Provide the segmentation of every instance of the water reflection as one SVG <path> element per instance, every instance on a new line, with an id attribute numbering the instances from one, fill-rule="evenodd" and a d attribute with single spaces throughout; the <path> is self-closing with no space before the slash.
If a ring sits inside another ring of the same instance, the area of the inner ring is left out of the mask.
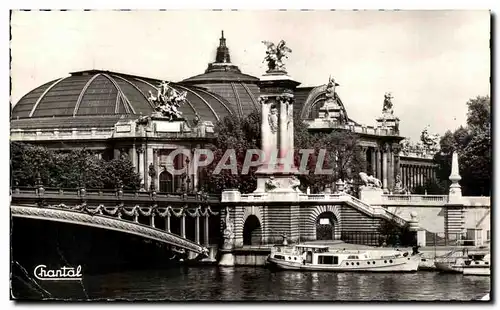
<path id="1" fill-rule="evenodd" d="M 212 267 L 189 268 L 176 268 L 160 271 L 149 271 L 127 272 L 85 277 L 84 284 L 90 298 L 111 298 L 173 300 L 326 300 L 334 301 L 355 300 L 470 300 L 483 295 L 490 291 L 490 277 L 468 277 L 452 274 L 447 275 L 430 272 L 403 274 L 304 272 L 271 272 L 264 268 L 228 267 L 222 268 Z M 56 297 L 64 292 L 54 289 L 50 292 Z M 82 290 L 76 284 L 73 290 Z"/>

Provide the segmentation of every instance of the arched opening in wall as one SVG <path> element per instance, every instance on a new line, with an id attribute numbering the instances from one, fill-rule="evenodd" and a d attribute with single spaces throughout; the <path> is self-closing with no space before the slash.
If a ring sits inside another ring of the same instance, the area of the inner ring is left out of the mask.
<path id="1" fill-rule="evenodd" d="M 171 174 L 167 171 L 163 171 L 159 176 L 159 191 L 162 192 L 173 192 L 173 179 Z"/>
<path id="2" fill-rule="evenodd" d="M 316 223 L 316 240 L 334 240 L 335 238 L 335 223 L 336 223 L 334 214 L 331 212 L 322 212 L 318 217 Z"/>
<path id="3" fill-rule="evenodd" d="M 308 119 L 314 119 L 319 117 L 319 111 L 322 106 L 323 106 L 324 102 L 325 101 L 320 101 L 318 100 L 314 102 L 311 107 L 308 115 Z"/>
<path id="4" fill-rule="evenodd" d="M 254 215 L 249 215 L 251 216 L 248 216 L 244 224 L 243 231 L 243 244 L 246 245 L 257 245 L 261 244 L 262 236 L 262 231 L 261 224 L 258 218 Z"/>

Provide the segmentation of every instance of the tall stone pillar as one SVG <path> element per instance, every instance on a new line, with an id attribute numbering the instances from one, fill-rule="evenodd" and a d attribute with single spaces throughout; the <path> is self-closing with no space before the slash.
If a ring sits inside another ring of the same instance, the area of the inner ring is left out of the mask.
<path id="1" fill-rule="evenodd" d="M 129 150 L 129 157 L 133 165 L 135 173 L 136 171 L 137 173 L 137 165 L 138 167 L 137 160 L 137 152 L 136 147 L 134 142 Z"/>
<path id="2" fill-rule="evenodd" d="M 153 149 L 153 165 L 156 172 L 156 176 L 155 177 L 152 181 L 157 192 L 159 189 L 159 150 L 157 149 Z"/>
<path id="3" fill-rule="evenodd" d="M 294 146 L 294 127 L 293 106 L 293 99 L 288 101 L 287 108 L 287 116 L 288 114 L 287 121 L 287 132 L 289 140 L 288 143 L 288 152 L 293 152 L 295 151 Z"/>
<path id="4" fill-rule="evenodd" d="M 288 124 L 288 104 L 286 98 L 280 98 L 279 103 L 279 133 L 278 140 L 279 154 L 279 158 L 284 159 L 287 154 L 289 145 Z"/>
<path id="5" fill-rule="evenodd" d="M 390 188 L 391 192 L 394 186 L 394 170 L 395 172 L 394 163 L 394 154 L 392 150 L 392 149 L 391 145 L 389 148 L 388 159 L 388 168 L 389 166 L 388 173 L 388 187 Z"/>
<path id="6" fill-rule="evenodd" d="M 151 146 L 148 146 L 146 150 L 145 170 L 145 174 L 147 182 L 145 182 L 145 188 L 148 189 L 150 188 L 150 185 L 152 181 L 151 177 L 149 174 L 149 166 L 152 162 L 153 164 L 153 150 Z"/>
<path id="7" fill-rule="evenodd" d="M 138 171 L 142 181 L 141 182 L 141 189 L 146 189 L 146 185 L 145 182 L 146 178 L 145 173 L 145 166 L 144 153 L 144 149 L 143 147 L 139 147 L 137 150 L 138 155 L 139 159 Z"/>
<path id="8" fill-rule="evenodd" d="M 199 171 L 197 164 L 196 166 L 197 161 L 198 160 L 194 158 L 194 152 L 193 154 L 193 159 L 191 164 L 192 166 L 193 172 L 192 170 L 193 178 L 193 187 L 196 191 L 200 190 L 199 177 Z M 196 148 L 197 149 L 201 149 L 201 145 L 197 143 Z"/>
<path id="9" fill-rule="evenodd" d="M 369 174 L 369 172 L 367 168 L 368 167 L 367 158 L 367 147 L 363 146 L 361 148 L 361 153 L 362 159 L 364 163 L 364 167 L 363 172 Z"/>
<path id="10" fill-rule="evenodd" d="M 416 169 L 415 165 L 412 165 L 411 167 L 412 175 L 411 173 L 412 177 L 412 188 L 415 188 L 417 184 L 416 182 L 417 180 L 417 176 Z"/>
<path id="11" fill-rule="evenodd" d="M 207 213 L 206 216 L 204 218 L 204 245 L 208 247 L 209 243 L 209 216 Z"/>
<path id="12" fill-rule="evenodd" d="M 394 179 L 398 174 L 401 178 L 402 181 L 401 169 L 400 164 L 400 155 L 401 147 L 399 143 L 393 143 L 392 147 L 394 158 Z"/>
<path id="13" fill-rule="evenodd" d="M 384 144 L 383 148 L 382 163 L 383 173 L 382 171 L 383 183 L 383 189 L 386 190 L 387 190 L 388 184 L 388 177 L 387 179 L 388 173 L 388 154 L 389 150 L 388 148 L 388 144 Z"/>
<path id="14" fill-rule="evenodd" d="M 186 216 L 184 212 L 181 216 L 181 226 L 180 224 L 181 236 L 182 238 L 186 238 L 185 221 Z"/>
<path id="15" fill-rule="evenodd" d="M 382 180 L 381 160 L 382 161 L 381 155 L 381 151 L 380 148 L 377 148 L 376 151 L 376 178 L 380 180 L 381 178 Z"/>
<path id="16" fill-rule="evenodd" d="M 262 108 L 261 138 L 262 148 L 267 160 L 257 169 L 257 188 L 256 192 L 266 192 L 266 182 L 273 182 L 275 187 L 279 187 L 281 191 L 292 191 L 293 183 L 292 176 L 297 172 L 291 161 L 292 167 L 284 167 L 284 163 L 288 152 L 293 152 L 293 110 L 293 94 L 294 90 L 300 83 L 293 80 L 284 71 L 269 72 L 262 77 L 259 83 L 261 96 L 258 98 Z M 270 156 L 276 157 L 273 163 L 269 163 Z M 293 153 L 291 153 L 289 158 L 293 159 Z"/>
<path id="17" fill-rule="evenodd" d="M 370 170 L 371 175 L 377 177 L 376 164 L 376 153 L 374 148 L 371 148 L 371 172 Z"/>
<path id="18" fill-rule="evenodd" d="M 274 143 L 273 135 L 271 131 L 271 126 L 269 122 L 270 118 L 271 105 L 269 103 L 267 97 L 262 96 L 258 98 L 261 105 L 261 147 L 265 157 L 265 162 L 262 168 L 267 168 L 267 164 L 269 160 L 269 157 L 271 154 Z"/>
<path id="19" fill-rule="evenodd" d="M 199 244 L 200 244 L 200 217 L 197 213 L 195 219 L 195 242 Z"/>

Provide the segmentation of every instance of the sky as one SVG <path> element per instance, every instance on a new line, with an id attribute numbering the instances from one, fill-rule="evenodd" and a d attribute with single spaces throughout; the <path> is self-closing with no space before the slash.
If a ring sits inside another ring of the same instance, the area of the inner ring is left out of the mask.
<path id="1" fill-rule="evenodd" d="M 285 63 L 290 76 L 305 86 L 316 86 L 326 84 L 330 75 L 340 84 L 336 90 L 346 108 L 349 117 L 362 124 L 375 125 L 375 119 L 380 116 L 385 92 L 392 92 L 395 115 L 399 117 L 401 135 L 416 141 L 424 127 L 429 126 L 429 132 L 442 134 L 465 123 L 468 99 L 490 94 L 490 13 L 484 11 L 128 11 L 13 12 L 11 23 L 11 100 L 14 104 L 29 91 L 42 84 L 80 70 L 101 69 L 167 80 L 178 81 L 204 72 L 208 63 L 214 61 L 221 30 L 224 30 L 232 61 L 245 73 L 259 77 L 267 70 L 263 60 L 266 49 L 263 40 L 277 42 L 283 38 L 292 51 Z"/>

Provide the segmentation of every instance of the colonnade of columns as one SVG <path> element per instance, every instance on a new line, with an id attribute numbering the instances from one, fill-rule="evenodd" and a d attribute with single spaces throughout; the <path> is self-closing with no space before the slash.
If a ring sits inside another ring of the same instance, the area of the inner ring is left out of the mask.
<path id="1" fill-rule="evenodd" d="M 395 178 L 400 173 L 399 162 L 400 162 L 399 155 L 399 143 L 394 143 L 392 144 L 386 143 L 379 146 L 362 146 L 362 154 L 364 157 L 366 164 L 365 172 L 370 175 L 372 175 L 381 181 L 383 189 L 387 190 L 393 188 L 395 184 Z"/>
<path id="2" fill-rule="evenodd" d="M 409 164 L 401 164 L 401 180 L 404 186 L 410 189 L 414 188 L 418 186 L 424 186 L 428 179 L 437 179 L 436 171 L 435 167 L 427 165 Z"/>
<path id="3" fill-rule="evenodd" d="M 161 151 L 171 152 L 176 149 L 157 148 L 151 145 L 141 144 L 132 144 L 126 152 L 124 148 L 116 148 L 114 151 L 114 158 L 116 159 L 125 156 L 129 158 L 132 163 L 136 173 L 140 174 L 142 181 L 141 190 L 150 190 L 152 183 L 157 192 L 160 188 L 160 175 L 163 171 L 167 171 L 171 168 L 181 169 L 181 167 L 188 167 L 194 156 L 194 150 L 187 148 L 183 148 L 183 153 L 179 153 L 175 157 L 170 159 L 170 162 L 164 160 L 160 161 Z M 176 191 L 181 189 L 180 186 L 189 191 L 198 187 L 198 175 L 196 169 L 186 169 L 186 173 L 182 176 L 177 176 L 175 187 L 166 191 Z M 152 175 L 151 168 L 154 168 L 154 174 Z M 170 175 L 173 180 L 176 176 Z"/>
<path id="4" fill-rule="evenodd" d="M 203 215 L 198 214 L 190 215 L 195 217 L 195 242 L 200 244 L 200 229 L 201 223 L 200 218 L 203 218 L 204 223 L 203 243 L 205 246 L 209 246 L 209 212 L 205 212 L 207 213 Z M 174 216 L 180 217 L 180 235 L 182 238 L 186 238 L 186 212 L 178 215 L 174 213 Z M 165 222 L 165 231 L 171 234 L 171 214 L 167 213 L 164 218 Z M 155 215 L 153 212 L 150 217 L 150 226 L 155 228 L 154 219 Z"/>

